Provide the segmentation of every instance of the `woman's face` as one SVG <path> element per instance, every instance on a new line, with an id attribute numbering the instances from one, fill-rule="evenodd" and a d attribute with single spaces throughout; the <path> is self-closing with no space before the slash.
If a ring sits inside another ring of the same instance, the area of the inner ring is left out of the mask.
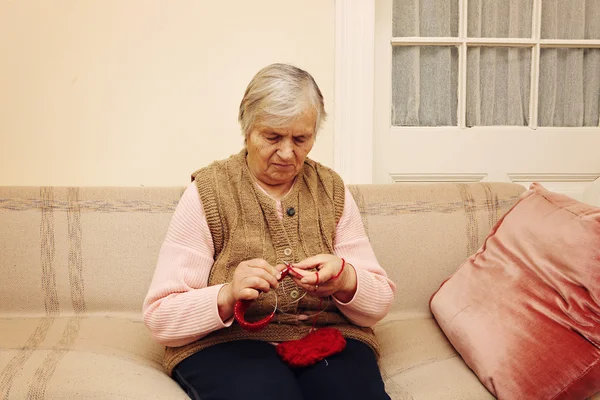
<path id="1" fill-rule="evenodd" d="M 279 128 L 272 128 L 258 124 L 252 129 L 247 138 L 247 160 L 250 170 L 259 181 L 270 186 L 278 186 L 291 184 L 295 177 L 299 173 L 308 154 L 314 145 L 315 137 L 316 112 L 310 111 L 302 114 L 287 126 Z"/>

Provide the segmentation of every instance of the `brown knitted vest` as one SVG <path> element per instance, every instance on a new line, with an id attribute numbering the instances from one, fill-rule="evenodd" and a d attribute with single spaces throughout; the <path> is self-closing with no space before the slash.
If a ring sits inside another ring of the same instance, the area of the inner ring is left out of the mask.
<path id="1" fill-rule="evenodd" d="M 274 265 L 284 262 L 298 262 L 307 257 L 319 254 L 332 254 L 336 226 L 344 210 L 345 189 L 342 179 L 332 170 L 307 158 L 292 189 L 282 200 L 284 216 L 281 220 L 277 214 L 275 201 L 257 188 L 246 164 L 246 149 L 238 154 L 212 164 L 195 172 L 192 177 L 196 182 L 214 244 L 215 261 L 209 276 L 208 286 L 231 282 L 235 268 L 240 262 L 255 258 L 262 258 Z M 246 339 L 276 342 L 299 339 L 308 334 L 314 321 L 314 317 L 298 322 L 298 314 L 317 315 L 316 326 L 333 326 L 340 330 L 345 337 L 362 341 L 371 347 L 378 357 L 379 348 L 372 329 L 354 326 L 338 311 L 331 299 L 324 299 L 320 307 L 320 300 L 307 294 L 287 276 L 281 283 L 277 291 L 277 312 L 271 323 L 265 328 L 257 332 L 246 332 L 235 322 L 229 327 L 216 331 L 193 343 L 180 347 L 167 347 L 164 362 L 165 369 L 169 375 L 177 364 L 198 351 L 213 345 L 230 341 Z M 247 320 L 257 320 L 271 313 L 276 302 L 274 290 L 255 301 L 246 314 Z M 289 208 L 293 208 L 295 213 L 285 213 Z"/>

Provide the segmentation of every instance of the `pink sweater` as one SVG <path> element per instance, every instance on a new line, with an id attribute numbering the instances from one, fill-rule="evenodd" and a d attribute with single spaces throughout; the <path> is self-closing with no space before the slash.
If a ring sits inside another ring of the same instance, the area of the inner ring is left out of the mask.
<path id="1" fill-rule="evenodd" d="M 163 345 L 175 347 L 191 343 L 216 330 L 230 326 L 234 318 L 224 321 L 220 318 L 217 305 L 217 295 L 223 285 L 207 286 L 209 273 L 213 263 L 214 252 L 212 239 L 195 183 L 191 183 L 182 196 L 174 213 L 163 244 L 160 250 L 152 282 L 143 305 L 143 319 L 156 341 Z M 353 323 L 360 326 L 372 326 L 386 315 L 392 303 L 396 287 L 379 264 L 365 233 L 358 208 L 350 192 L 346 189 L 344 210 L 336 230 L 334 253 L 343 258 L 355 268 L 357 279 L 356 295 L 347 303 L 343 303 L 334 298 L 335 305 Z M 284 216 L 280 201 L 276 201 L 279 217 Z"/>

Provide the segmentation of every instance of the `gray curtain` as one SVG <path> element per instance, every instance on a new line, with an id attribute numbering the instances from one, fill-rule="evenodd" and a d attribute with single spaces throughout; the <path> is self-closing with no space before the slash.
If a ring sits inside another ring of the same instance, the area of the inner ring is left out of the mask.
<path id="1" fill-rule="evenodd" d="M 431 46 L 394 47 L 392 57 L 393 84 L 392 89 L 392 124 L 403 126 L 440 126 L 457 124 L 457 98 L 458 52 L 456 47 Z M 393 15 L 393 35 L 397 37 L 402 36 L 427 36 L 446 37 L 458 35 L 458 0 L 395 0 Z"/>
<path id="2" fill-rule="evenodd" d="M 511 125 L 521 126 L 529 124 L 529 113 L 532 48 L 498 47 L 469 47 L 467 57 L 467 109 L 466 120 L 467 126 L 500 125 Z M 468 4 L 468 36 L 476 38 L 494 37 L 501 38 L 532 38 L 532 22 L 533 2 L 529 0 L 470 0 Z"/>
<path id="3" fill-rule="evenodd" d="M 575 127 L 599 125 L 600 97 L 600 49 L 542 48 L 540 53 L 539 110 L 538 125 L 543 126 L 566 126 Z M 541 35 L 542 39 L 600 39 L 600 0 L 543 0 Z"/>
<path id="4" fill-rule="evenodd" d="M 395 46 L 392 51 L 392 124 L 399 126 L 457 126 L 458 48 L 451 46 Z M 467 49 L 467 100 L 466 121 L 468 126 L 503 125 L 528 125 L 529 117 L 532 48 L 496 47 L 473 47 Z M 598 126 L 600 91 L 600 49 L 558 49 L 542 48 L 540 61 L 538 122 L 540 126 Z M 532 38 L 533 0 L 468 0 L 468 37 Z M 409 36 L 458 37 L 458 0 L 394 0 L 393 19 L 393 35 L 397 37 Z M 600 39 L 600 0 L 542 0 L 542 38 L 555 39 Z"/>

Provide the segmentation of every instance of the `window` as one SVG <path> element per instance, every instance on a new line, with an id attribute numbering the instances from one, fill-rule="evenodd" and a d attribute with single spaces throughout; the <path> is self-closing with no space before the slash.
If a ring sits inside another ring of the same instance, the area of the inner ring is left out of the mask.
<path id="1" fill-rule="evenodd" d="M 600 0 L 393 0 L 392 45 L 391 126 L 457 126 L 461 128 L 491 125 L 536 127 L 599 127 L 600 110 Z"/>

